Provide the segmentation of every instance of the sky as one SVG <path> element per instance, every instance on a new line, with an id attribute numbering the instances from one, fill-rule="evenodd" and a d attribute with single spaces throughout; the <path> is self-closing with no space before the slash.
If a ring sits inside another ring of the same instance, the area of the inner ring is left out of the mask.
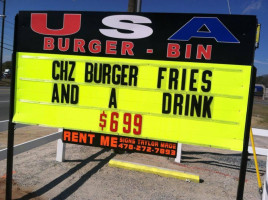
<path id="1" fill-rule="evenodd" d="M 45 11 L 49 10 L 54 11 L 109 11 L 126 12 L 128 8 L 128 0 L 6 0 L 6 15 L 4 41 L 3 62 L 11 60 L 14 26 L 15 15 L 20 11 Z M 229 0 L 231 14 L 246 15 L 256 15 L 258 20 L 261 25 L 260 43 L 259 47 L 255 52 L 255 59 L 254 63 L 257 68 L 257 76 L 268 74 L 268 4 L 268 0 Z M 228 4 L 228 0 L 150 0 L 142 0 L 142 5 L 141 12 L 150 12 L 173 13 L 197 13 L 220 14 L 229 14 Z M 2 13 L 2 0 L 0 2 L 0 13 Z"/>

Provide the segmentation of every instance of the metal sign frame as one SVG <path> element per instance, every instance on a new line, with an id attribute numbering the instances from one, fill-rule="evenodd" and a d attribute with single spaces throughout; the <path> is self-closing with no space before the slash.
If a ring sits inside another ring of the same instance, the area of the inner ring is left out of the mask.
<path id="1" fill-rule="evenodd" d="M 6 199 L 11 199 L 12 195 L 12 179 L 13 159 L 14 134 L 16 124 L 11 121 L 14 115 L 14 107 L 15 85 L 16 63 L 16 51 L 15 51 L 17 44 L 17 40 L 18 20 L 18 16 L 17 14 L 15 21 L 14 47 L 13 58 L 13 69 L 11 85 L 10 100 L 9 122 L 8 127 L 8 140 L 7 163 L 7 168 L 6 191 Z M 247 164 L 248 154 L 248 146 L 250 129 L 252 112 L 253 102 L 253 98 L 255 81 L 256 73 L 256 69 L 253 65 L 253 60 L 252 63 L 251 72 L 250 89 L 248 99 L 247 113 L 246 120 L 244 137 L 243 152 L 242 150 L 241 160 L 239 180 L 237 194 L 237 200 L 243 199 L 243 196 L 245 180 Z"/>

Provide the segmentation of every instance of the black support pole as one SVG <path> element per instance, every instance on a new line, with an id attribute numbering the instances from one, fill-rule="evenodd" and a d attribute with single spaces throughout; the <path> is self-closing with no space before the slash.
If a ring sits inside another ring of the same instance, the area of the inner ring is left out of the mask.
<path id="1" fill-rule="evenodd" d="M 10 89 L 10 98 L 9 115 L 8 134 L 7 153 L 7 162 L 6 175 L 7 173 L 6 180 L 6 200 L 11 200 L 12 198 L 12 181 L 13 161 L 13 153 L 14 141 L 14 137 L 15 123 L 12 122 L 13 117 L 14 113 L 15 86 L 16 62 L 16 38 L 17 24 L 18 16 L 16 16 L 15 21 L 15 25 L 14 42 L 12 60 L 12 79 Z"/>
<path id="2" fill-rule="evenodd" d="M 9 114 L 8 133 L 7 154 L 7 158 L 6 179 L 6 200 L 11 200 L 12 198 L 12 180 L 13 162 L 13 153 L 14 139 L 14 135 L 15 125 L 12 121 L 13 116 L 14 112 L 14 97 L 15 79 L 15 73 L 14 60 L 13 62 L 12 79 L 10 91 L 10 103 Z"/>
<path id="3" fill-rule="evenodd" d="M 128 12 L 141 12 L 141 6 L 142 0 L 129 0 L 128 7 Z"/>
<path id="4" fill-rule="evenodd" d="M 237 194 L 237 200 L 242 200 L 243 198 L 244 189 L 246 174 L 247 167 L 248 153 L 249 134 L 250 134 L 251 123 L 252 109 L 253 105 L 254 91 L 256 75 L 256 68 L 254 67 L 252 67 L 251 72 L 251 76 L 250 87 L 248 103 L 247 114 L 245 128 L 244 141 L 242 155 L 240 169 L 239 180 Z"/>
<path id="5" fill-rule="evenodd" d="M 10 121 L 9 120 L 8 129 L 8 143 L 7 160 L 7 164 L 6 175 L 7 173 L 6 180 L 6 200 L 11 200 L 12 198 L 12 180 L 13 162 L 13 155 L 14 137 L 14 130 L 15 124 Z"/>

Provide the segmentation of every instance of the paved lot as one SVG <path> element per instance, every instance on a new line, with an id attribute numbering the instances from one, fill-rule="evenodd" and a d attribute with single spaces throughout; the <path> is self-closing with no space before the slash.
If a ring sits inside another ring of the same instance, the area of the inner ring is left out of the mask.
<path id="1" fill-rule="evenodd" d="M 66 157 L 66 162 L 60 163 L 55 161 L 56 151 L 56 142 L 52 142 L 48 144 L 14 157 L 14 179 L 23 191 L 33 191 L 24 195 L 22 199 L 29 199 L 35 197 L 40 197 L 43 199 L 92 199 L 96 200 L 109 199 L 155 199 L 206 200 L 231 200 L 235 199 L 237 188 L 239 172 L 240 157 L 240 153 L 228 151 L 216 150 L 185 145 L 183 147 L 183 164 L 175 164 L 172 159 L 157 156 L 133 153 L 131 154 L 115 155 L 112 151 L 104 149 L 77 145 L 67 144 Z M 110 168 L 107 164 L 112 158 L 162 167 L 178 170 L 200 175 L 204 182 L 200 183 L 187 182 L 171 178 L 160 177 L 156 175 L 130 171 L 122 169 Z M 256 176 L 252 159 L 248 166 L 245 188 L 244 199 L 251 200 L 259 199 Z M 0 175 L 5 174 L 5 160 L 0 161 Z M 260 171 L 263 178 L 264 170 L 264 161 L 260 161 Z"/>
<path id="2" fill-rule="evenodd" d="M 0 132 L 7 130 L 8 130 L 8 121 L 7 121 L 9 118 L 9 103 L 10 87 L 5 87 L 1 86 L 0 89 Z M 16 128 L 25 127 L 26 125 L 21 124 L 17 124 L 16 127 Z"/>
<path id="3" fill-rule="evenodd" d="M 0 87 L 0 112 L 1 110 L 0 115 L 0 121 L 6 120 L 8 119 L 9 107 L 9 96 L 10 92 L 9 91 L 9 87 Z"/>

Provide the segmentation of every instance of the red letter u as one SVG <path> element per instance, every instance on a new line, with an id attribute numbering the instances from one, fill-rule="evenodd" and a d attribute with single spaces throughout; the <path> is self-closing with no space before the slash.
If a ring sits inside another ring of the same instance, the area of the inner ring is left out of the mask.
<path id="1" fill-rule="evenodd" d="M 47 14 L 45 13 L 32 13 L 31 16 L 31 27 L 34 32 L 45 35 L 54 35 L 59 36 L 70 35 L 76 33 L 80 30 L 81 22 L 81 14 L 64 14 L 63 25 L 64 26 L 60 29 L 51 29 L 47 27 Z"/>

